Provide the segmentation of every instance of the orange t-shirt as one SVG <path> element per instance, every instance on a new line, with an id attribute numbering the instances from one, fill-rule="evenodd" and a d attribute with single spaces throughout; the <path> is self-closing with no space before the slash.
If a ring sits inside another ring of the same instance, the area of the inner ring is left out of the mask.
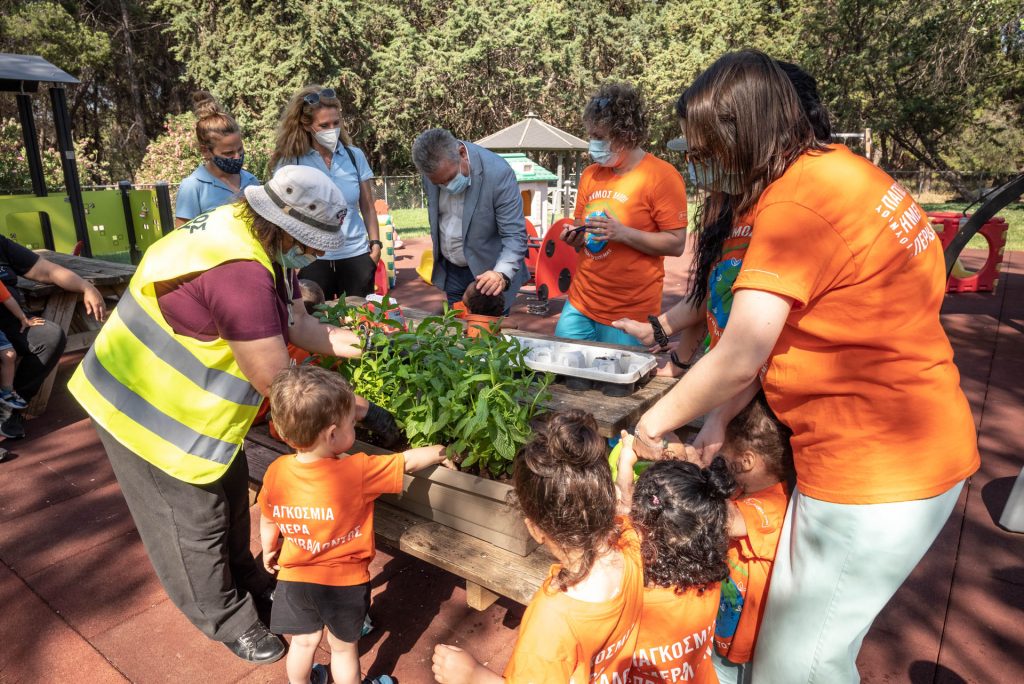
<path id="1" fill-rule="evenodd" d="M 764 609 L 769 579 L 785 517 L 788 500 L 785 484 L 780 483 L 738 499 L 735 503 L 746 525 L 747 536 L 731 541 L 727 559 L 731 576 L 723 581 L 715 635 L 715 647 L 719 654 L 735 663 L 745 663 L 751 661 Z"/>
<path id="2" fill-rule="evenodd" d="M 629 677 L 624 681 L 630 684 L 653 684 L 661 682 L 693 682 L 699 684 L 717 684 L 718 680 L 711 658 L 715 621 L 718 610 L 720 590 L 718 584 L 705 589 L 691 588 L 678 595 L 674 588 L 650 587 L 644 591 L 644 603 L 637 646 L 633 654 Z"/>
<path id="3" fill-rule="evenodd" d="M 561 566 L 553 564 L 550 574 L 531 601 L 523 617 L 518 637 L 510 660 L 504 672 L 504 680 L 513 684 L 546 684 L 555 682 L 573 684 L 608 684 L 621 681 L 628 667 L 636 642 L 643 599 L 643 572 L 638 535 L 625 519 L 620 519 L 623 530 L 619 543 L 625 562 L 621 589 L 614 599 L 599 603 L 585 602 L 571 597 L 564 592 L 552 590 L 549 585 Z"/>
<path id="4" fill-rule="evenodd" d="M 279 558 L 279 579 L 333 586 L 353 586 L 370 581 L 368 567 L 375 554 L 373 527 L 373 502 L 381 494 L 402 492 L 405 457 L 402 453 L 370 456 L 362 452 L 337 458 L 322 459 L 312 463 L 300 463 L 293 454 L 275 459 L 266 471 L 259 499 L 261 514 L 279 526 L 284 538 Z"/>
<path id="5" fill-rule="evenodd" d="M 0 281 L 0 302 L 4 302 L 12 296 L 10 292 L 6 286 Z"/>
<path id="6" fill-rule="evenodd" d="M 980 465 L 973 418 L 960 384 L 951 346 L 938 318 L 946 283 L 943 253 L 927 216 L 909 194 L 887 174 L 839 144 L 824 152 L 804 153 L 759 199 L 753 224 L 753 236 L 734 289 L 751 288 L 793 298 L 794 307 L 761 376 L 771 410 L 794 431 L 792 442 L 800 492 L 833 503 L 864 504 L 915 500 L 936 496 L 972 474 Z"/>
<path id="7" fill-rule="evenodd" d="M 580 180 L 574 218 L 582 222 L 592 213 L 601 211 L 628 227 L 647 232 L 654 232 L 683 229 L 688 225 L 685 185 L 678 171 L 670 164 L 648 153 L 637 166 L 621 176 L 609 168 L 594 164 L 584 170 Z M 568 296 L 570 303 L 588 318 L 606 325 L 624 317 L 641 320 L 661 312 L 665 257 L 648 255 L 618 242 L 608 242 L 600 252 L 593 253 L 584 246 L 579 252 L 577 272 L 572 279 Z"/>

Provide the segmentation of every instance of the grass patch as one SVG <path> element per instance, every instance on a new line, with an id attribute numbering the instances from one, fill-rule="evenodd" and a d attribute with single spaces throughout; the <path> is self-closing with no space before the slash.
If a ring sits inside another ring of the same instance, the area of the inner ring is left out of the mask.
<path id="1" fill-rule="evenodd" d="M 996 213 L 1007 221 L 1008 227 L 1005 250 L 1010 251 L 1024 251 L 1024 204 L 1018 203 L 1013 203 Z M 940 204 L 921 204 L 926 211 L 961 211 L 967 207 L 967 203 L 942 203 Z M 988 249 L 987 241 L 983 236 L 977 235 L 967 245 L 967 249 Z"/>
<path id="2" fill-rule="evenodd" d="M 392 209 L 391 212 L 392 219 L 397 229 L 399 235 L 404 238 L 418 237 L 430 234 L 428 211 L 427 207 L 420 209 Z"/>

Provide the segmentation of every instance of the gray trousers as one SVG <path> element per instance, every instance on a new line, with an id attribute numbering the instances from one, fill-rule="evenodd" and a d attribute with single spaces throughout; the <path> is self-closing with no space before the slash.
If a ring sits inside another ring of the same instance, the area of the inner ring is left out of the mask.
<path id="1" fill-rule="evenodd" d="M 170 476 L 129 450 L 94 422 L 145 548 L 158 577 L 171 600 L 194 625 L 211 639 L 224 642 L 234 641 L 259 619 L 249 592 L 259 594 L 269 586 L 271 578 L 256 561 L 250 551 L 250 522 L 248 506 L 248 468 L 244 453 L 239 453 L 225 474 L 218 481 L 204 485 L 194 485 Z"/>

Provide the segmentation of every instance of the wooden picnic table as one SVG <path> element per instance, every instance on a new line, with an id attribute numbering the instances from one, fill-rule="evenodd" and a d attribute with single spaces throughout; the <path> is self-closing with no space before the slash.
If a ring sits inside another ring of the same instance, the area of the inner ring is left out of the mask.
<path id="1" fill-rule="evenodd" d="M 66 291 L 56 285 L 37 282 L 19 277 L 17 285 L 24 295 L 27 310 L 61 326 L 67 336 L 66 353 L 87 349 L 94 341 L 102 324 L 86 313 L 81 293 Z M 68 269 L 94 285 L 109 302 L 107 309 L 111 310 L 123 293 L 135 271 L 134 265 L 78 256 L 41 249 L 35 252 L 50 262 Z M 45 411 L 56 374 L 56 367 L 48 377 L 26 410 L 30 415 L 40 415 Z"/>

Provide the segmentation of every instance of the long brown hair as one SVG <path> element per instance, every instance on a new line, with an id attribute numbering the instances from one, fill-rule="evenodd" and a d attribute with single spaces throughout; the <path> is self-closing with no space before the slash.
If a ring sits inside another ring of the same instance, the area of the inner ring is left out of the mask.
<path id="1" fill-rule="evenodd" d="M 242 195 L 234 205 L 235 209 L 234 217 L 247 224 L 253 236 L 264 248 L 269 258 L 273 260 L 282 247 L 285 231 L 277 225 L 262 216 L 253 209 L 246 197 Z"/>
<path id="2" fill-rule="evenodd" d="M 606 443 L 599 433 L 597 422 L 591 414 L 575 409 L 562 413 L 551 414 L 544 425 L 522 449 L 514 461 L 513 482 L 515 500 L 522 513 L 553 542 L 567 551 L 580 553 L 580 565 L 574 572 L 564 566 L 554 580 L 555 588 L 564 591 L 586 578 L 599 556 L 614 546 L 621 533 L 615 515 L 616 495 L 606 454 Z"/>
<path id="3" fill-rule="evenodd" d="M 301 89 L 290 99 L 283 112 L 278 123 L 274 150 L 269 161 L 268 167 L 272 173 L 281 160 L 294 158 L 306 154 L 313 146 L 313 135 L 306 129 L 313 124 L 314 113 L 321 108 L 334 108 L 341 112 L 341 104 L 338 98 L 326 98 L 322 96 L 316 105 L 310 105 L 303 100 L 306 96 L 312 94 L 320 94 L 325 88 L 320 85 L 310 85 Z M 340 136 L 342 143 L 349 147 L 353 144 L 343 120 L 342 120 Z"/>
<path id="4" fill-rule="evenodd" d="M 724 54 L 696 78 L 679 99 L 675 108 L 684 126 L 691 157 L 699 161 L 717 160 L 722 171 L 738 180 L 741 192 L 733 195 L 710 189 L 698 206 L 699 243 L 697 277 L 692 283 L 688 299 L 696 303 L 707 295 L 707 278 L 711 263 L 719 258 L 721 246 L 736 220 L 748 214 L 768 186 L 780 177 L 799 156 L 808 150 L 827 151 L 827 142 L 818 139 L 791 81 L 775 60 L 759 50 L 747 49 Z"/>
<path id="5" fill-rule="evenodd" d="M 193 107 L 197 120 L 195 130 L 197 142 L 201 150 L 206 149 L 212 151 L 213 147 L 223 136 L 242 133 L 240 127 L 234 118 L 222 108 L 218 101 L 207 91 L 203 90 L 192 93 Z"/>

